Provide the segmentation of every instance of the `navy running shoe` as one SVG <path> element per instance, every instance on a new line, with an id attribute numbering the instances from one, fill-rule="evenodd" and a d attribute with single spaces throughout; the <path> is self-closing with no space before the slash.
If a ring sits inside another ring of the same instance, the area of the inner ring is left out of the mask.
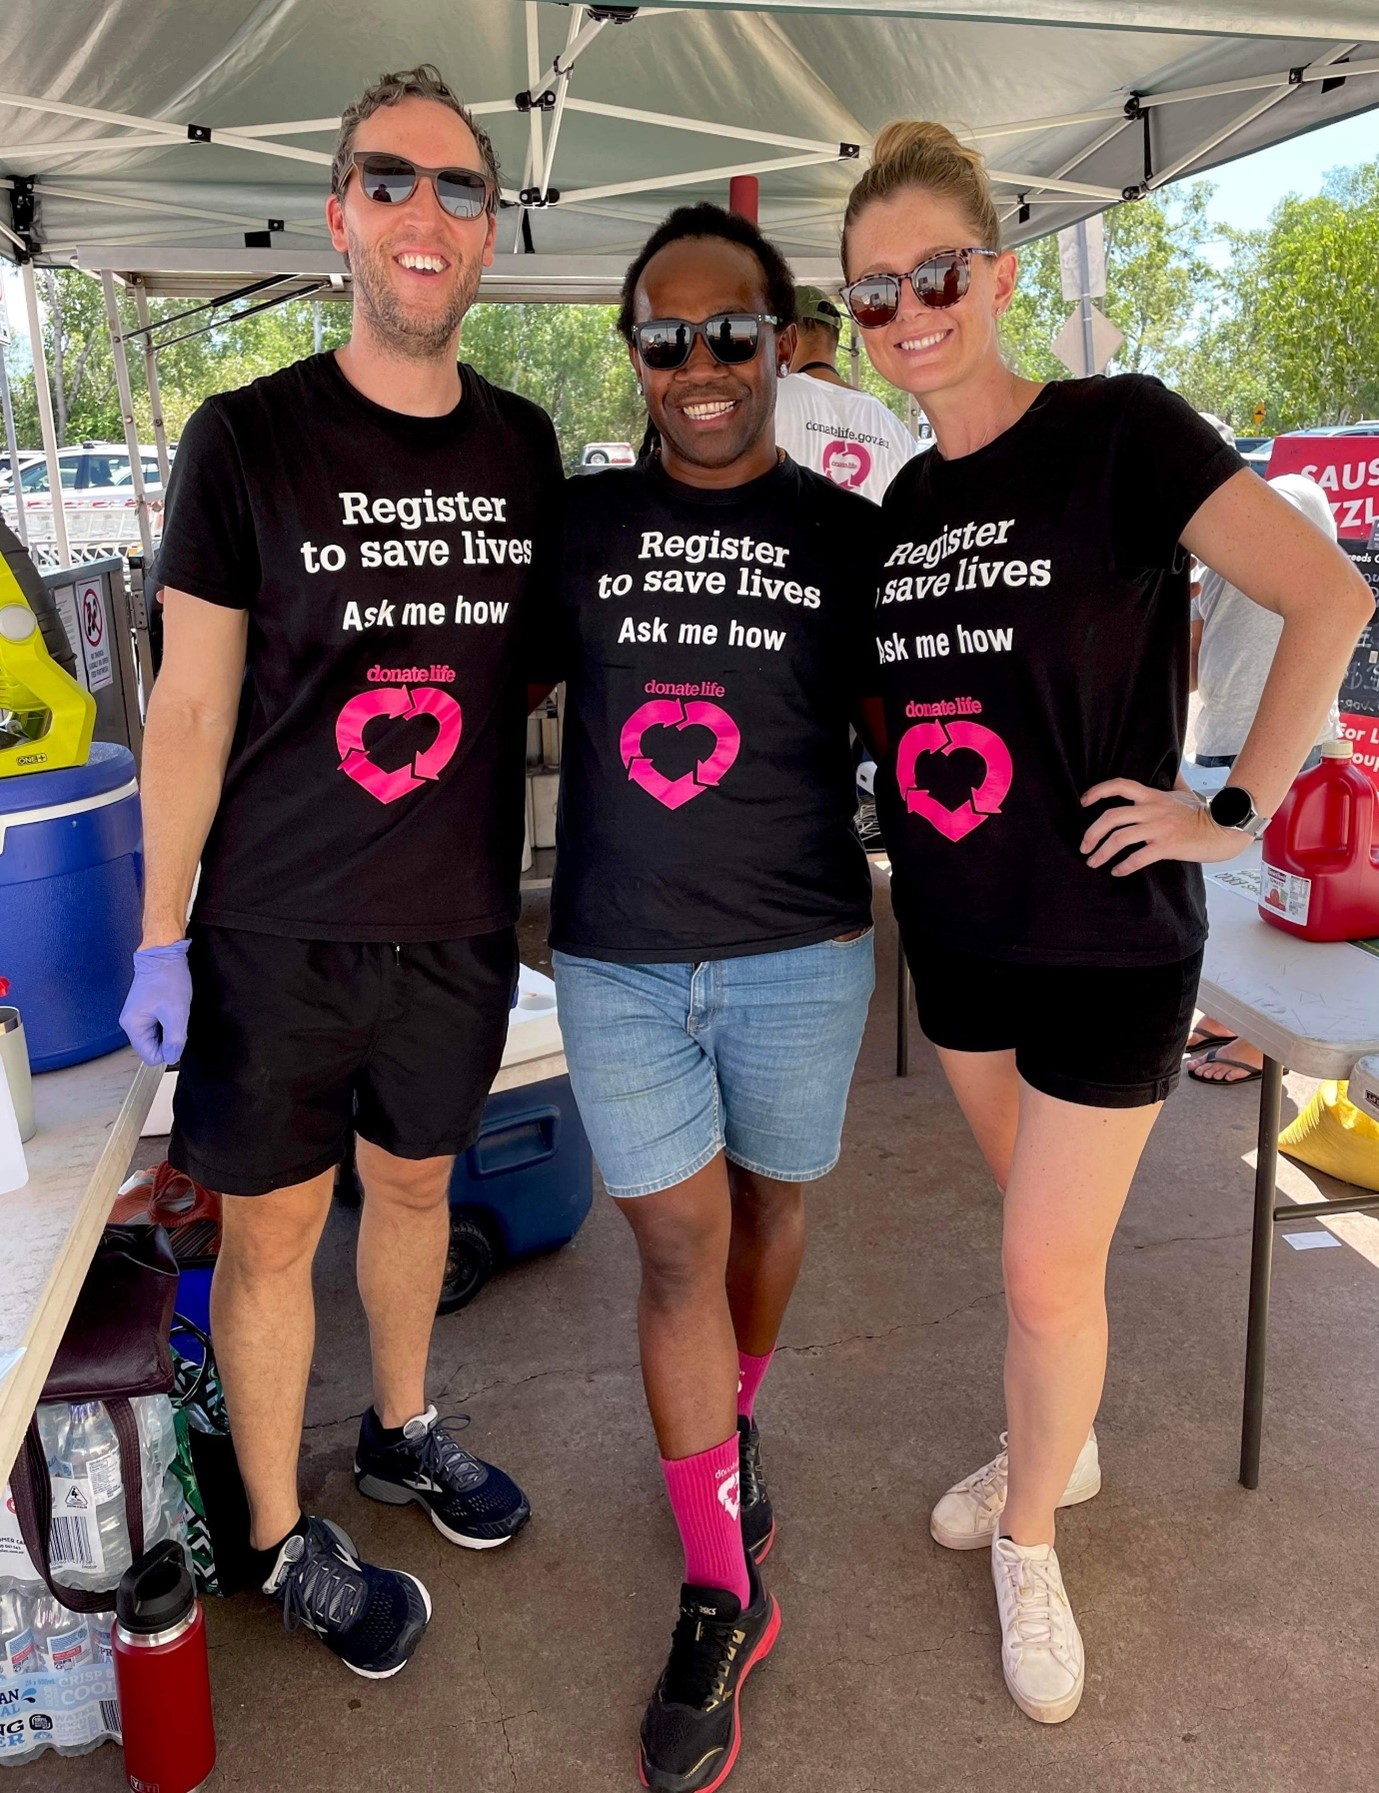
<path id="1" fill-rule="evenodd" d="M 432 1609 L 428 1591 L 415 1576 L 362 1563 L 351 1539 L 340 1527 L 320 1517 L 308 1516 L 305 1534 L 294 1532 L 284 1542 L 262 1590 L 282 1605 L 285 1628 L 290 1632 L 302 1627 L 313 1631 L 346 1666 L 364 1678 L 383 1679 L 395 1675 L 406 1665 L 425 1631 Z"/>
<path id="2" fill-rule="evenodd" d="M 454 1416 L 441 1421 L 434 1406 L 406 1423 L 400 1442 L 386 1443 L 374 1409 L 365 1411 L 354 1466 L 356 1486 L 367 1497 L 392 1505 L 418 1504 L 428 1511 L 435 1527 L 451 1542 L 469 1549 L 490 1549 L 509 1541 L 530 1519 L 530 1506 L 524 1494 L 503 1471 L 469 1454 L 457 1444 L 446 1428 L 468 1424 L 467 1416 Z"/>
<path id="3" fill-rule="evenodd" d="M 740 1748 L 739 1692 L 749 1673 L 774 1648 L 780 1629 L 780 1611 L 749 1556 L 747 1562 L 751 1598 L 745 1611 L 732 1592 L 684 1584 L 668 1662 L 645 1713 L 641 1727 L 639 1769 L 642 1785 L 661 1793 L 713 1793 L 729 1777 Z"/>
<path id="4" fill-rule="evenodd" d="M 739 1444 L 739 1500 L 744 1546 L 756 1564 L 760 1565 L 768 1555 L 774 1541 L 775 1529 L 774 1513 L 761 1462 L 760 1434 L 755 1422 L 743 1414 L 737 1420 Z"/>

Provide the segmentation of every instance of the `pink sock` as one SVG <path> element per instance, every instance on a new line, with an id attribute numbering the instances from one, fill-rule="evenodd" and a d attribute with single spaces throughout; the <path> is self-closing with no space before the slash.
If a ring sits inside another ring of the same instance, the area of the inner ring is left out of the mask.
<path id="1" fill-rule="evenodd" d="M 752 1356 L 739 1351 L 738 1355 L 739 1365 L 738 1414 L 751 1420 L 754 1415 L 755 1398 L 774 1356 L 774 1349 L 762 1356 Z"/>
<path id="2" fill-rule="evenodd" d="M 732 1591 L 745 1609 L 751 1597 L 739 1516 L 739 1447 L 737 1433 L 718 1446 L 685 1459 L 660 1461 L 686 1558 L 684 1580 L 695 1585 Z"/>

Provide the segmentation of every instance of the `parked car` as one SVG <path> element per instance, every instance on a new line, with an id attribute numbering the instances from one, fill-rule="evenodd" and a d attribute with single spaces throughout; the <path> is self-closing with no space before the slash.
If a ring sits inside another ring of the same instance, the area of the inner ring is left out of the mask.
<path id="1" fill-rule="evenodd" d="M 581 467 L 588 467 L 614 465 L 629 466 L 635 464 L 636 456 L 632 444 L 625 442 L 601 442 L 586 444 L 582 452 Z"/>
<path id="2" fill-rule="evenodd" d="M 89 441 L 59 450 L 57 458 L 68 537 L 74 542 L 119 545 L 137 540 L 133 475 L 129 452 L 124 445 Z M 51 531 L 51 484 L 47 459 L 41 454 L 21 455 L 20 488 L 31 535 Z M 161 518 L 163 488 L 157 456 L 151 450 L 140 455 L 145 491 L 157 525 Z M 14 500 L 12 481 L 0 485 L 0 505 L 13 516 Z"/>

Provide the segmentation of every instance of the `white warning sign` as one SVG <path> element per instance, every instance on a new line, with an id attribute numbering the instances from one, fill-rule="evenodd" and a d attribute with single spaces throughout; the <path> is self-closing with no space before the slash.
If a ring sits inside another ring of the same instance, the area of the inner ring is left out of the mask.
<path id="1" fill-rule="evenodd" d="M 113 668 L 104 595 L 101 580 L 89 580 L 75 585 L 75 600 L 81 649 L 86 669 L 88 689 L 93 693 L 113 683 Z"/>

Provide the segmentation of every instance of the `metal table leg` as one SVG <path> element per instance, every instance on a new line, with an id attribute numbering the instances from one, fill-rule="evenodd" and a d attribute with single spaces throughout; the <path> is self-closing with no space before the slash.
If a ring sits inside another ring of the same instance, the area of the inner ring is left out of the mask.
<path id="1" fill-rule="evenodd" d="M 1261 1080 L 1246 1359 L 1239 1479 L 1247 1489 L 1258 1488 L 1275 1218 L 1276 1177 L 1283 1066 L 1265 1056 Z"/>
<path id="2" fill-rule="evenodd" d="M 897 990 L 896 1073 L 898 1077 L 909 1076 L 909 1010 L 912 992 L 912 980 L 902 944 L 897 940 L 898 963 Z"/>

